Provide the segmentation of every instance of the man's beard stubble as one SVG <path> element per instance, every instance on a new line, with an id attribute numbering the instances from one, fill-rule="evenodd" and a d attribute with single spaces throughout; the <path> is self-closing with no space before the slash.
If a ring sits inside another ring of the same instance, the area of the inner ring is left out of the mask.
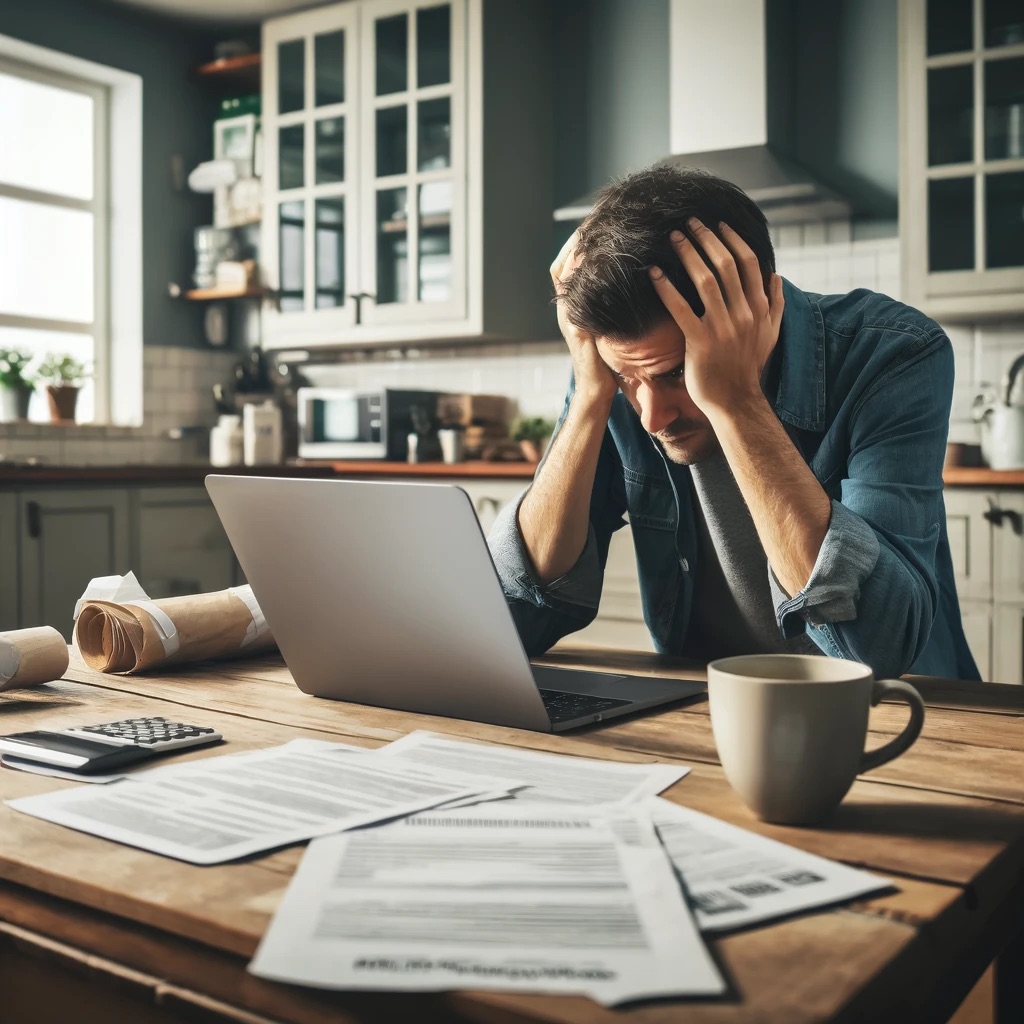
<path id="1" fill-rule="evenodd" d="M 691 465 L 701 462 L 719 453 L 720 447 L 710 424 L 703 422 L 696 423 L 680 419 L 675 421 L 667 428 L 659 433 L 650 435 L 660 444 L 667 458 L 674 463 L 682 465 Z M 673 439 L 679 437 L 679 442 Z"/>

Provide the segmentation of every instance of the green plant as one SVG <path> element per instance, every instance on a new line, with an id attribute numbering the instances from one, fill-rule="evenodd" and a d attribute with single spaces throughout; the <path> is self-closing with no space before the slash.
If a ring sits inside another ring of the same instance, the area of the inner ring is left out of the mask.
<path id="1" fill-rule="evenodd" d="M 34 382 L 27 372 L 26 368 L 32 358 L 27 352 L 17 349 L 0 349 L 0 387 L 16 390 L 33 388 Z"/>
<path id="2" fill-rule="evenodd" d="M 88 375 L 86 368 L 83 363 L 66 354 L 51 354 L 44 359 L 37 371 L 37 378 L 52 387 L 65 386 L 81 387 Z"/>
<path id="3" fill-rule="evenodd" d="M 539 445 L 553 433 L 555 423 L 551 420 L 539 417 L 518 419 L 513 428 L 512 439 L 516 441 L 531 441 Z"/>

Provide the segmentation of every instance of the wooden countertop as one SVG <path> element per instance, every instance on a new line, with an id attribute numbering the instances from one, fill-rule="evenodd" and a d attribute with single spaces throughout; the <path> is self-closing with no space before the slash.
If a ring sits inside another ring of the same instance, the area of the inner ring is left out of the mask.
<path id="1" fill-rule="evenodd" d="M 0 465 L 0 487 L 64 483 L 122 484 L 200 483 L 209 473 L 266 476 L 305 477 L 348 477 L 405 476 L 417 478 L 456 478 L 461 477 L 528 480 L 533 476 L 535 465 L 524 462 L 493 462 L 473 461 L 451 464 L 436 462 L 414 464 L 371 460 L 350 460 L 253 467 L 212 467 L 206 464 L 168 465 L 50 466 Z"/>
<path id="2" fill-rule="evenodd" d="M 995 488 L 1024 487 L 1024 470 L 995 470 L 985 467 L 946 467 L 943 472 L 944 483 L 948 486 L 977 486 Z"/>
<path id="3" fill-rule="evenodd" d="M 796 828 L 758 823 L 741 805 L 718 764 L 706 699 L 557 736 L 312 698 L 298 691 L 280 658 L 179 667 L 145 676 L 102 676 L 73 661 L 64 681 L 0 696 L 4 732 L 145 714 L 199 721 L 217 728 L 229 739 L 227 748 L 180 755 L 188 760 L 273 745 L 301 736 L 374 747 L 419 727 L 470 739 L 619 761 L 657 761 L 691 766 L 692 772 L 665 793 L 666 798 L 806 850 L 874 871 L 894 881 L 893 891 L 708 940 L 732 987 L 722 1000 L 661 1001 L 621 1010 L 604 1009 L 583 998 L 468 991 L 423 995 L 324 992 L 247 976 L 245 968 L 304 850 L 297 845 L 234 863 L 200 868 L 37 820 L 0 803 L 0 964 L 9 956 L 5 1002 L 16 1020 L 19 1008 L 64 1000 L 64 1012 L 45 1019 L 69 1019 L 75 998 L 122 1009 L 111 1000 L 131 987 L 137 1013 L 111 1011 L 105 1019 L 142 1020 L 141 1004 L 178 1006 L 223 1023 L 271 1019 L 296 1024 L 409 1020 L 566 1024 L 671 1024 L 909 1020 L 946 1020 L 993 955 L 1020 929 L 1024 892 L 1024 766 L 1021 739 L 1024 687 L 914 678 L 928 707 L 922 736 L 905 755 L 857 780 L 839 810 L 820 828 Z M 653 655 L 568 648 L 544 659 L 567 668 L 596 667 L 701 679 L 691 664 Z M 67 787 L 72 783 L 0 769 L 0 800 Z M 871 747 L 890 739 L 906 721 L 905 708 L 884 702 L 870 711 Z M 58 977 L 76 981 L 41 985 L 40 963 L 64 967 Z M 1020 967 L 1007 957 L 1005 979 L 1011 983 Z M 1020 1020 L 1018 1003 L 998 1019 Z"/>
<path id="4" fill-rule="evenodd" d="M 370 460 L 325 460 L 275 466 L 245 467 L 214 467 L 204 464 L 168 465 L 164 464 L 72 466 L 26 465 L 0 463 L 0 486 L 68 483 L 127 484 L 200 482 L 210 473 L 269 476 L 304 477 L 349 477 L 406 476 L 414 478 L 532 479 L 536 466 L 525 462 L 493 462 L 473 461 L 451 464 L 436 462 L 412 464 L 401 462 Z M 947 467 L 942 474 L 946 486 L 971 486 L 995 488 L 1024 487 L 1024 470 L 1001 471 L 980 467 Z"/>

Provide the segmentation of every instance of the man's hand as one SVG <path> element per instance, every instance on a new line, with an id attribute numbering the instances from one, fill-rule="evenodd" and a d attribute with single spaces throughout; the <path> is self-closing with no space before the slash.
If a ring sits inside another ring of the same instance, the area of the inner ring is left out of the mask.
<path id="1" fill-rule="evenodd" d="M 598 353 L 594 338 L 569 322 L 561 296 L 565 290 L 565 283 L 579 264 L 576 250 L 579 234 L 578 230 L 567 240 L 549 269 L 556 294 L 559 298 L 556 303 L 559 328 L 569 348 L 573 364 L 576 393 L 586 400 L 609 404 L 617 391 L 617 383 Z"/>
<path id="2" fill-rule="evenodd" d="M 722 240 L 694 217 L 688 223 L 689 230 L 717 272 L 721 285 L 694 243 L 681 232 L 672 232 L 672 244 L 706 308 L 700 319 L 659 268 L 651 268 L 651 278 L 664 305 L 685 335 L 685 386 L 692 399 L 710 419 L 717 412 L 736 409 L 761 396 L 761 374 L 778 339 L 784 303 L 781 278 L 773 273 L 769 298 L 765 293 L 757 257 L 737 233 L 723 223 L 720 227 Z"/>

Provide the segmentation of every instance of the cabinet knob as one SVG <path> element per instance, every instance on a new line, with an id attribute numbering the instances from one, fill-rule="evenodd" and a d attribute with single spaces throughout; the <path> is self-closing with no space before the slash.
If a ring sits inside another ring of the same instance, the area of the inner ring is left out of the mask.
<path id="1" fill-rule="evenodd" d="M 36 501 L 29 501 L 26 506 L 26 523 L 28 536 L 33 539 L 38 539 L 41 535 L 42 522 L 41 507 L 40 503 Z"/>
<path id="2" fill-rule="evenodd" d="M 1015 534 L 1019 536 L 1024 535 L 1024 518 L 1019 512 L 1000 508 L 989 498 L 989 508 L 983 513 L 983 517 L 994 526 L 1002 527 L 1005 519 L 1008 523 Z"/>

